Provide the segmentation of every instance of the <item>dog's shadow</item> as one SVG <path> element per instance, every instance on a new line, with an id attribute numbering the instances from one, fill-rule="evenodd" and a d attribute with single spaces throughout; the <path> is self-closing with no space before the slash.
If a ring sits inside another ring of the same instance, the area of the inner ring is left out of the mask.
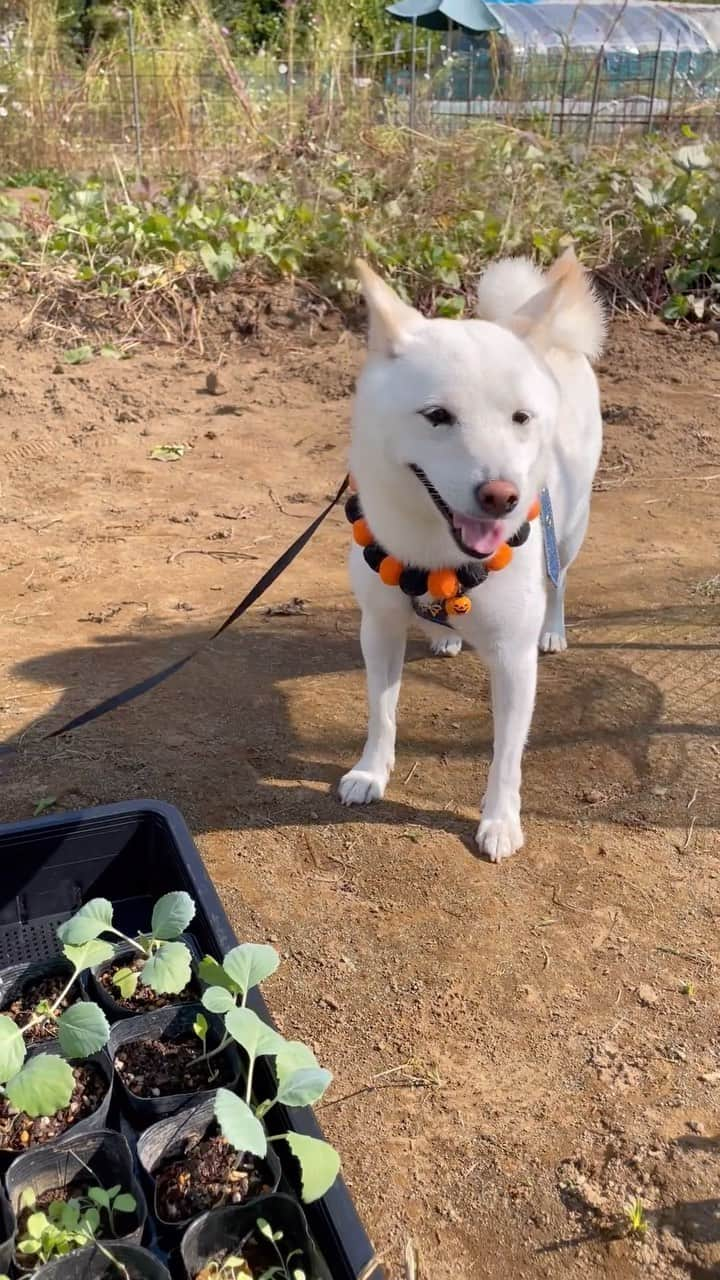
<path id="1" fill-rule="evenodd" d="M 287 617 L 250 616 L 164 685 L 125 708 L 66 737 L 42 744 L 41 736 L 103 698 L 183 655 L 205 637 L 194 627 L 160 635 L 143 632 L 103 637 L 88 647 L 50 652 L 17 665 L 14 677 L 63 692 L 55 705 L 24 733 L 21 755 L 4 768 L 4 816 L 15 817 L 37 799 L 39 774 L 70 792 L 63 805 L 101 802 L 153 794 L 179 804 L 197 828 L 248 827 L 297 822 L 323 825 L 354 821 L 425 824 L 467 835 L 467 816 L 457 820 L 447 810 L 441 782 L 436 808 L 424 801 L 422 787 L 409 787 L 403 799 L 403 772 L 419 768 L 427 801 L 433 798 L 433 769 L 469 771 L 466 808 L 477 805 L 493 743 L 487 679 L 474 654 L 434 660 L 421 639 L 410 640 L 401 710 L 398 771 L 385 804 L 360 811 L 342 809 L 333 795 L 339 775 L 360 756 L 365 726 L 364 683 L 354 610 Z M 584 794 L 602 821 L 626 821 L 628 810 L 652 784 L 658 793 L 683 776 L 689 741 L 720 732 L 717 725 L 668 723 L 660 688 L 620 660 L 612 646 L 601 648 L 601 621 L 588 651 L 579 644 L 565 656 L 543 660 L 532 736 L 525 760 L 525 813 L 560 821 L 577 814 L 578 795 Z M 651 820 L 668 825 L 685 824 L 687 797 L 683 789 L 665 796 Z M 696 821 L 713 823 L 720 815 L 705 811 Z"/>

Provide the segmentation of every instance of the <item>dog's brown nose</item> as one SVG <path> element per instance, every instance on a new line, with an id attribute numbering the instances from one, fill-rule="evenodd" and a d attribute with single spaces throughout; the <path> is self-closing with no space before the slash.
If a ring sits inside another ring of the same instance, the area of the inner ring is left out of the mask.
<path id="1" fill-rule="evenodd" d="M 483 513 L 494 518 L 499 518 L 508 514 L 514 510 L 519 500 L 519 492 L 512 483 L 502 480 L 492 480 L 476 487 L 475 493 L 476 499 Z"/>

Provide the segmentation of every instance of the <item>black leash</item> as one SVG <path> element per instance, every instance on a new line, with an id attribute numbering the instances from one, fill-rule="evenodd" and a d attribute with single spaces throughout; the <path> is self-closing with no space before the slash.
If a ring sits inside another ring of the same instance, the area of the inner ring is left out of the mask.
<path id="1" fill-rule="evenodd" d="M 263 595 L 298 556 L 330 513 L 340 501 L 349 486 L 349 477 L 346 476 L 334 497 L 326 507 L 262 576 L 214 633 L 184 657 L 170 664 L 154 674 L 106 699 L 42 737 L 39 741 L 47 741 L 81 727 L 129 703 L 160 685 L 184 667 L 204 650 L 241 617 Z M 18 749 L 14 744 L 0 745 L 0 756 L 16 753 Z"/>

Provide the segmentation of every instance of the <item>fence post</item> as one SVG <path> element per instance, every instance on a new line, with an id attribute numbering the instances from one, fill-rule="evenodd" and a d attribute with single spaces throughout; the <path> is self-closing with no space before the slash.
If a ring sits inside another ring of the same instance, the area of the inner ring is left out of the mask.
<path id="1" fill-rule="evenodd" d="M 558 131 L 559 136 L 562 136 L 564 129 L 565 109 L 567 82 L 567 75 L 569 55 L 569 46 L 566 40 L 564 47 L 564 55 L 561 74 L 560 97 L 560 115 Z M 552 117 L 550 123 L 550 136 L 552 136 Z"/>
<path id="2" fill-rule="evenodd" d="M 666 118 L 667 123 L 671 123 L 675 79 L 679 52 L 679 33 L 678 35 L 675 48 L 672 59 L 668 89 L 668 94 Z"/>
<path id="3" fill-rule="evenodd" d="M 126 9 L 128 49 L 130 68 L 133 109 L 133 120 L 135 140 L 136 165 L 139 177 L 142 169 L 142 142 L 139 97 L 135 51 L 134 23 L 132 9 Z"/>
<path id="4" fill-rule="evenodd" d="M 409 121 L 410 129 L 414 132 L 415 128 L 416 114 L 416 73 L 417 51 L 417 20 L 413 15 L 412 24 L 411 72 L 410 100 L 409 109 Z"/>
<path id="5" fill-rule="evenodd" d="M 604 56 L 604 44 L 600 50 L 597 58 L 588 125 L 586 144 L 589 148 L 592 144 L 593 140 L 595 117 L 599 98 L 600 80 Z"/>
<path id="6" fill-rule="evenodd" d="M 655 53 L 655 60 L 651 85 L 651 89 L 645 133 L 648 134 L 651 132 L 657 89 L 662 43 L 662 30 L 658 37 L 658 41 Z"/>

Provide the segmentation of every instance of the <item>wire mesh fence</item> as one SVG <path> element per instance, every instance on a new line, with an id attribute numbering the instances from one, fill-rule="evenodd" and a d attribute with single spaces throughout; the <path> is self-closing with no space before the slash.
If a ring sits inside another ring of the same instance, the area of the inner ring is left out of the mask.
<path id="1" fill-rule="evenodd" d="M 251 142 L 265 134 L 290 144 L 312 137 L 329 137 L 349 124 L 353 131 L 382 123 L 440 136 L 487 120 L 590 144 L 611 142 L 621 134 L 670 130 L 684 124 L 715 134 L 720 116 L 720 55 L 704 54 L 689 67 L 681 51 L 658 46 L 654 52 L 633 55 L 600 49 L 596 54 L 570 48 L 550 53 L 471 50 L 452 53 L 419 39 L 412 47 L 368 53 L 355 49 L 331 57 L 290 63 L 265 55 L 239 63 L 207 46 L 202 52 L 135 45 L 131 30 L 125 46 L 85 64 L 46 56 L 43 50 L 0 50 L 0 159 L 4 165 L 26 168 L 99 169 L 128 165 L 144 172 L 207 172 L 245 164 Z"/>

